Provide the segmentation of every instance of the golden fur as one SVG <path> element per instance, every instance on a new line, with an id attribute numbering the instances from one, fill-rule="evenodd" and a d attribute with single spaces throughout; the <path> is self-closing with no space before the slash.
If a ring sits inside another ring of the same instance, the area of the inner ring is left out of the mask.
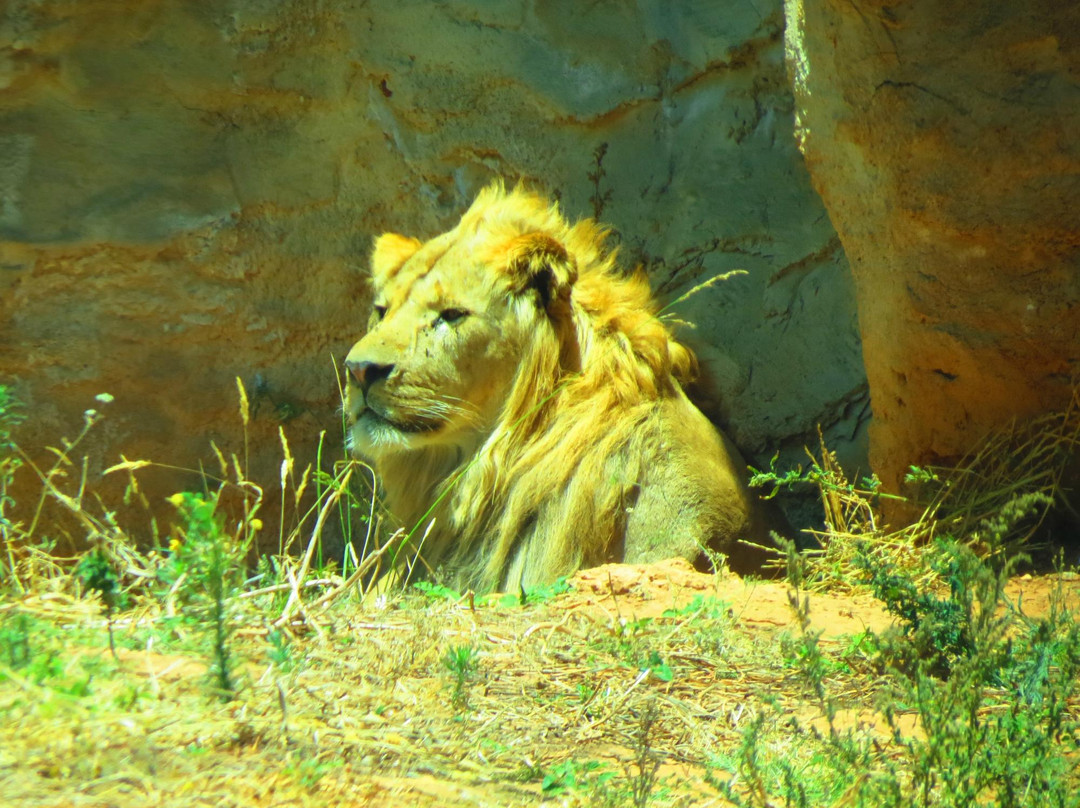
<path id="1" fill-rule="evenodd" d="M 413 534 L 427 566 L 441 569 L 454 584 L 480 590 L 530 588 L 587 565 L 622 559 L 638 561 L 678 555 L 694 558 L 706 544 L 726 550 L 740 537 L 760 538 L 738 455 L 686 398 L 681 387 L 695 372 L 695 360 L 657 317 L 644 275 L 622 276 L 604 245 L 607 232 L 589 219 L 571 225 L 541 197 L 497 184 L 484 189 L 454 229 L 426 243 L 391 233 L 377 238 L 371 262 L 375 308 L 367 335 L 352 348 L 346 363 L 351 373 L 346 405 L 353 451 L 374 463 L 390 510 Z"/>

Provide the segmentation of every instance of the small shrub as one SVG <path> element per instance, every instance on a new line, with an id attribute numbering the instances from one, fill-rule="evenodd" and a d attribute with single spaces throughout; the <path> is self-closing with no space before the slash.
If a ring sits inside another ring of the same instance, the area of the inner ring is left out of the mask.
<path id="1" fill-rule="evenodd" d="M 902 573 L 869 554 L 860 561 L 875 593 L 898 620 L 897 629 L 879 637 L 868 631 L 859 641 L 859 647 L 877 652 L 884 672 L 877 707 L 892 735 L 887 745 L 870 733 L 836 726 L 836 700 L 827 677 L 835 670 L 820 643 L 820 633 L 809 629 L 808 602 L 796 588 L 790 598 L 802 629 L 797 656 L 800 669 L 818 698 L 828 731 L 805 730 L 777 707 L 775 717 L 797 728 L 799 747 L 779 752 L 769 737 L 769 712 L 761 711 L 744 732 L 737 754 L 713 763 L 733 776 L 726 781 L 712 775 L 709 781 L 737 806 L 827 806 L 843 795 L 842 804 L 872 808 L 931 808 L 1079 806 L 1077 762 L 1080 751 L 1080 727 L 1068 704 L 1075 702 L 1080 662 L 1080 628 L 1068 609 L 1057 607 L 1043 620 L 1026 620 L 1006 602 L 1003 591 L 1012 564 L 982 558 L 964 544 L 943 539 L 924 549 L 922 574 Z M 902 729 L 899 715 L 915 712 L 920 734 Z M 792 581 L 801 580 L 797 565 Z"/>
<path id="2" fill-rule="evenodd" d="M 857 555 L 855 564 L 865 572 L 871 591 L 899 621 L 899 632 L 902 642 L 887 642 L 881 650 L 890 663 L 907 669 L 916 664 L 936 676 L 946 676 L 956 661 L 970 656 L 976 649 L 977 616 L 993 609 L 1001 596 L 997 576 L 966 547 L 947 540 L 937 540 L 928 555 L 930 568 L 936 575 L 918 585 L 909 573 L 901 574 L 886 560 L 866 554 Z M 940 579 L 949 591 L 939 594 L 935 585 Z"/>

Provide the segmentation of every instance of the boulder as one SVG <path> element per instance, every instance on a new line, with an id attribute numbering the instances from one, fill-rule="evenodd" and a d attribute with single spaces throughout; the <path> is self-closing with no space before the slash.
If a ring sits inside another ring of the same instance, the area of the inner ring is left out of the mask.
<path id="1" fill-rule="evenodd" d="M 873 411 L 870 462 L 890 490 L 899 490 L 908 465 L 956 463 L 985 434 L 1011 421 L 1067 406 L 1080 372 L 1080 96 L 1080 6 L 1074 3 L 983 0 L 834 3 L 824 0 L 788 0 L 786 45 L 797 101 L 797 134 L 816 188 L 836 228 L 855 277 L 859 320 Z"/>

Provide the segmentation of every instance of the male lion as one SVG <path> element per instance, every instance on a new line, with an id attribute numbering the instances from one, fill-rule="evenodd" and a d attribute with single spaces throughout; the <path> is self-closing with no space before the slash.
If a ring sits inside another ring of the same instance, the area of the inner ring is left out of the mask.
<path id="1" fill-rule="evenodd" d="M 617 560 L 640 562 L 678 556 L 696 560 L 705 546 L 730 552 L 737 540 L 763 538 L 754 502 L 744 483 L 744 464 L 733 447 L 688 400 L 681 385 L 695 372 L 695 360 L 657 317 L 645 276 L 621 276 L 604 244 L 607 232 L 589 219 L 569 225 L 555 206 L 528 192 L 496 184 L 484 189 L 454 229 L 425 243 L 388 232 L 376 240 L 371 261 L 375 305 L 367 333 L 348 353 L 347 411 L 352 451 L 372 462 L 381 480 L 388 509 L 409 528 L 427 566 L 443 570 L 455 584 L 481 591 L 531 589 L 582 567 Z"/>

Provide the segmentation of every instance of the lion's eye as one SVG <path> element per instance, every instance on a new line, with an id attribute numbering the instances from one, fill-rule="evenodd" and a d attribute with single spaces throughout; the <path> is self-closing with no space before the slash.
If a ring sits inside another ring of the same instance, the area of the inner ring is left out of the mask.
<path id="1" fill-rule="evenodd" d="M 469 312 L 463 309 L 457 308 L 448 308 L 441 311 L 439 315 L 439 319 L 444 322 L 451 325 L 462 320 L 469 315 Z"/>
<path id="2" fill-rule="evenodd" d="M 387 309 L 387 307 L 383 305 L 377 305 L 377 304 L 373 306 L 375 318 L 380 321 L 384 319 Z"/>

